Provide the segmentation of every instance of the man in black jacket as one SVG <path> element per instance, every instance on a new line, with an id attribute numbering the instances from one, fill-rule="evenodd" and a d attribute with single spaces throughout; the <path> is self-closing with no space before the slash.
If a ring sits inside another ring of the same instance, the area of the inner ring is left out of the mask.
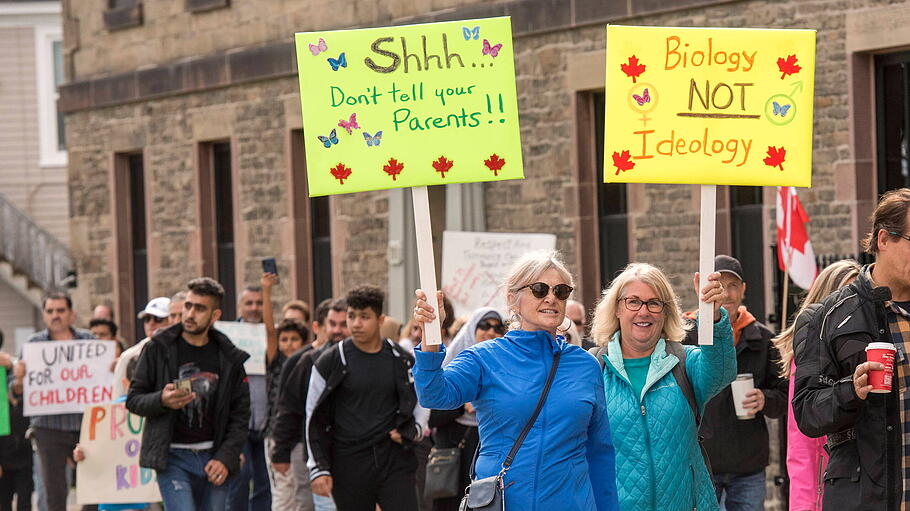
<path id="1" fill-rule="evenodd" d="M 723 306 L 727 311 L 733 328 L 739 374 L 750 373 L 753 379 L 754 389 L 747 394 L 742 406 L 749 411 L 753 418 L 741 420 L 737 417 L 732 391 L 729 385 L 706 404 L 699 433 L 704 437 L 704 445 L 711 467 L 713 480 L 718 499 L 725 498 L 725 510 L 730 511 L 755 511 L 764 509 L 765 487 L 765 469 L 769 462 L 769 436 L 764 418 L 780 418 L 786 415 L 788 381 L 780 377 L 779 354 L 771 342 L 774 333 L 754 317 L 742 303 L 746 290 L 741 263 L 729 255 L 717 255 L 714 262 L 715 270 L 720 273 L 727 299 Z M 697 344 L 697 328 L 693 328 L 687 333 L 686 344 Z"/>
<path id="2" fill-rule="evenodd" d="M 414 358 L 396 343 L 380 336 L 384 295 L 378 288 L 364 286 L 352 290 L 347 295 L 349 338 L 324 352 L 315 363 L 308 389 L 306 411 L 308 461 L 314 494 L 325 496 L 332 495 L 339 511 L 372 511 L 377 503 L 384 509 L 399 511 L 417 511 L 417 502 L 415 474 L 418 463 L 411 447 L 423 438 L 429 412 L 418 405 L 411 372 Z"/>
<path id="3" fill-rule="evenodd" d="M 329 496 L 311 495 L 310 481 L 302 443 L 305 422 L 304 418 L 308 386 L 313 364 L 324 351 L 351 335 L 347 327 L 347 305 L 343 298 L 335 300 L 328 298 L 319 303 L 315 312 L 315 320 L 312 325 L 316 335 L 316 340 L 288 358 L 283 367 L 279 379 L 280 392 L 277 405 L 277 413 L 272 432 L 274 445 L 270 454 L 275 470 L 285 473 L 293 469 L 298 487 L 298 500 L 310 499 L 309 506 L 302 509 L 312 509 L 315 502 L 317 510 L 333 506 Z M 301 495 L 302 489 L 306 495 Z"/>
<path id="4" fill-rule="evenodd" d="M 126 406 L 130 411 L 146 418 L 140 455 L 140 466 L 156 469 L 159 488 L 166 508 L 179 510 L 223 511 L 227 498 L 229 476 L 237 474 L 240 468 L 240 455 L 247 438 L 250 402 L 247 378 L 243 365 L 249 355 L 235 347 L 226 336 L 210 327 L 220 318 L 224 290 L 219 283 L 209 278 L 197 278 L 189 282 L 182 323 L 157 332 L 142 351 L 128 394 Z"/>
<path id="5" fill-rule="evenodd" d="M 904 510 L 910 499 L 910 434 L 910 394 L 907 390 L 910 376 L 910 247 L 910 188 L 891 190 L 883 195 L 872 217 L 872 231 L 864 241 L 865 251 L 876 256 L 875 264 L 866 266 L 856 280 L 825 299 L 809 324 L 805 343 L 794 347 L 796 367 L 793 404 L 794 416 L 801 431 L 812 438 L 827 435 L 827 446 L 830 456 L 826 471 L 823 508 L 827 510 Z M 896 350 L 893 385 L 891 393 L 873 393 L 868 381 L 868 371 L 884 369 L 881 363 L 867 361 L 865 349 L 872 342 L 894 343 Z"/>

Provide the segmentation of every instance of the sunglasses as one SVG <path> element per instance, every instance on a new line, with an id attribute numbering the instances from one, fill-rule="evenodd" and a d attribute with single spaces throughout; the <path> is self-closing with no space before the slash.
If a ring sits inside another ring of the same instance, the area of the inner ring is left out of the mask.
<path id="1" fill-rule="evenodd" d="M 515 291 L 519 291 L 525 288 L 529 288 L 535 298 L 541 299 L 547 296 L 551 288 L 548 284 L 541 282 L 536 282 L 519 288 Z M 566 284 L 558 284 L 552 288 L 555 297 L 560 300 L 567 300 L 574 288 Z"/>
<path id="2" fill-rule="evenodd" d="M 162 322 L 167 321 L 168 318 L 159 318 L 153 315 L 149 314 L 144 317 L 143 320 L 144 323 L 149 323 L 151 322 L 158 323 Z"/>
<path id="3" fill-rule="evenodd" d="M 506 330 L 503 324 L 497 321 L 484 320 L 477 323 L 477 329 L 487 331 L 485 330 L 493 329 L 496 333 L 500 334 L 504 334 Z"/>

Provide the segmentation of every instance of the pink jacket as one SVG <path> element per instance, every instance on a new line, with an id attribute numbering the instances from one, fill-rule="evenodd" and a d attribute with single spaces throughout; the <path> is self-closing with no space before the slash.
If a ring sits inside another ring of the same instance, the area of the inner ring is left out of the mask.
<path id="1" fill-rule="evenodd" d="M 792 407 L 794 384 L 795 365 L 791 363 L 791 375 L 789 385 L 788 413 L 787 426 L 788 430 L 787 451 L 787 468 L 790 480 L 789 497 L 789 511 L 820 511 L 822 507 L 823 475 L 828 459 L 828 455 L 824 449 L 826 438 L 809 438 L 800 432 L 796 423 Z"/>

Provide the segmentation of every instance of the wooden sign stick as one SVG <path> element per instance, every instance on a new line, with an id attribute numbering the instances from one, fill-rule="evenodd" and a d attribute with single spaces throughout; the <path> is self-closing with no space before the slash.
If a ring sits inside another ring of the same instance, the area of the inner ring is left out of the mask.
<path id="1" fill-rule="evenodd" d="M 442 344 L 438 305 L 436 304 L 437 284 L 431 225 L 431 219 L 428 196 L 428 191 L 426 186 L 411 187 L 416 236 L 420 284 L 421 289 L 426 293 L 429 304 L 436 309 L 436 318 L 425 327 L 424 340 L 428 345 L 437 345 Z"/>
<path id="2" fill-rule="evenodd" d="M 703 287 L 707 282 L 707 276 L 714 272 L 716 213 L 716 185 L 701 185 L 700 243 L 699 269 L 700 279 L 699 287 Z M 698 345 L 713 345 L 713 304 L 701 301 L 701 289 L 697 289 L 699 302 L 698 315 Z"/>

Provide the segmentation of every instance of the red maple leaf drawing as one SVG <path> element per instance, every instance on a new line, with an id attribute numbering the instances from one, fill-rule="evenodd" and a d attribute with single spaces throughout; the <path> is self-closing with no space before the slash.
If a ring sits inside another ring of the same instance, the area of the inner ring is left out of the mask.
<path id="1" fill-rule="evenodd" d="M 447 159 L 443 156 L 440 156 L 437 160 L 432 163 L 432 165 L 436 171 L 440 173 L 441 177 L 444 178 L 446 172 L 450 170 L 453 165 L 452 161 Z"/>
<path id="2" fill-rule="evenodd" d="M 636 56 L 632 54 L 632 56 L 628 58 L 628 64 L 621 64 L 621 69 L 625 74 L 633 79 L 633 83 L 636 83 L 636 79 L 645 71 L 646 65 L 640 64 Z"/>
<path id="3" fill-rule="evenodd" d="M 498 171 L 505 165 L 506 161 L 494 153 L 490 157 L 488 160 L 484 160 L 484 164 L 491 170 L 494 172 L 494 176 L 498 176 Z"/>
<path id="4" fill-rule="evenodd" d="M 404 164 L 399 162 L 394 158 L 390 158 L 387 165 L 383 166 L 383 170 L 389 175 L 393 178 L 393 182 L 397 179 L 397 175 L 400 174 L 404 167 Z"/>
<path id="5" fill-rule="evenodd" d="M 786 152 L 785 148 L 782 145 L 779 149 L 772 146 L 769 146 L 767 151 L 768 157 L 764 158 L 763 161 L 766 165 L 773 167 L 779 167 L 782 172 L 784 170 L 782 164 L 785 160 Z"/>
<path id="6" fill-rule="evenodd" d="M 629 150 L 625 150 L 621 152 L 623 153 L 613 152 L 612 156 L 613 160 L 613 164 L 617 169 L 615 174 L 619 175 L 620 171 L 625 171 L 630 170 L 636 166 L 634 162 L 630 161 L 630 154 Z"/>
<path id="7" fill-rule="evenodd" d="M 801 66 L 797 65 L 797 57 L 794 55 L 789 55 L 786 59 L 782 58 L 777 58 L 777 64 L 781 73 L 782 73 L 781 79 L 783 80 L 786 76 L 791 75 L 797 73 L 801 70 Z"/>
<path id="8" fill-rule="evenodd" d="M 342 163 L 340 163 L 331 169 L 331 174 L 337 179 L 338 179 L 340 184 L 343 184 L 345 179 L 347 179 L 351 174 L 351 169 L 347 167 Z"/>

